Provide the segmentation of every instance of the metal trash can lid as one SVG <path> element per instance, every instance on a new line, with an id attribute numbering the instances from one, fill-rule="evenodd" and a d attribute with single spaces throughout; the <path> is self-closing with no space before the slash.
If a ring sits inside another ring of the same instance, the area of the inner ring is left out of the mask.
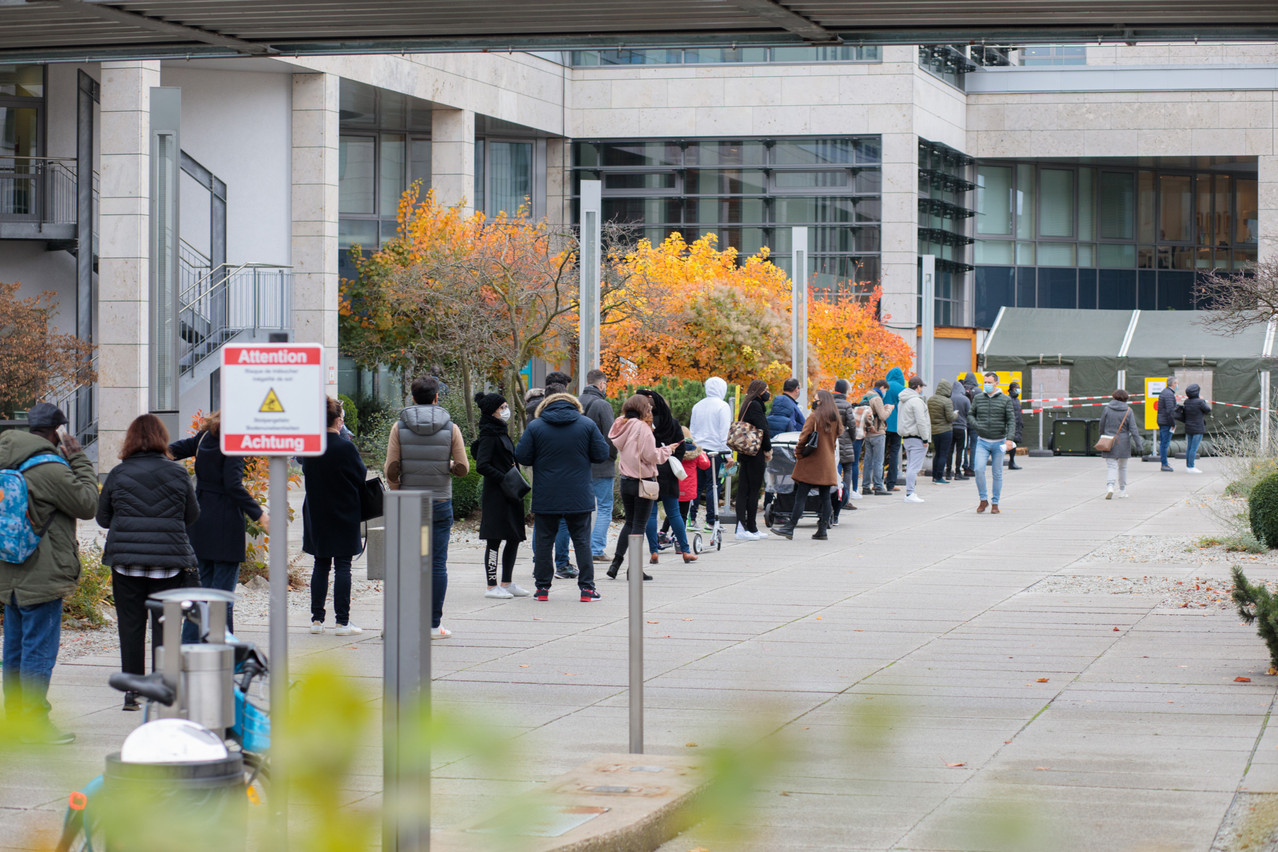
<path id="1" fill-rule="evenodd" d="M 230 645 L 210 644 L 185 644 L 180 647 L 183 659 L 183 669 L 188 672 L 199 671 L 217 671 L 231 669 L 234 665 L 234 650 Z"/>

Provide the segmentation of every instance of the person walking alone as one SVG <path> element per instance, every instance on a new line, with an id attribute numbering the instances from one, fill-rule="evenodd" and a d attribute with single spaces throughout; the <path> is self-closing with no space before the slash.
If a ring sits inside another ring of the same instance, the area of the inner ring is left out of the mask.
<path id="1" fill-rule="evenodd" d="M 1211 406 L 1200 397 L 1201 389 L 1198 384 L 1191 384 L 1186 389 L 1186 399 L 1183 405 L 1183 417 L 1187 442 L 1186 451 L 1186 473 L 1199 474 L 1203 471 L 1196 466 L 1197 453 L 1205 432 L 1205 417 L 1211 413 Z"/>
<path id="2" fill-rule="evenodd" d="M 921 392 L 925 385 L 919 376 L 912 376 L 909 380 L 908 387 L 899 394 L 900 416 L 898 422 L 898 429 L 906 455 L 906 492 L 904 503 L 921 503 L 925 501 L 915 493 L 918 475 L 923 466 L 932 432 L 928 409 Z"/>
<path id="3" fill-rule="evenodd" d="M 769 426 L 764 411 L 764 406 L 770 397 L 768 386 L 763 380 L 755 379 L 748 386 L 746 396 L 742 401 L 739 419 L 762 431 L 762 440 L 758 451 L 753 455 L 738 453 L 739 478 L 736 502 L 737 524 L 736 539 L 749 541 L 767 538 L 767 533 L 759 530 L 757 526 L 757 514 L 760 490 L 763 486 L 766 464 L 771 456 L 771 438 Z"/>
<path id="4" fill-rule="evenodd" d="M 1000 513 L 1000 500 L 1003 476 L 1002 459 L 1003 453 L 1014 447 L 1015 421 L 1012 401 L 998 389 L 996 373 L 988 372 L 984 375 L 983 389 L 974 397 L 968 423 L 976 428 L 977 438 L 974 453 L 974 472 L 977 482 L 979 502 L 976 512 L 983 513 L 989 506 L 992 515 Z M 992 505 L 987 499 L 987 482 L 984 470 L 987 464 L 992 465 L 993 473 Z"/>
<path id="5" fill-rule="evenodd" d="M 640 482 L 652 483 L 643 487 L 657 491 L 657 466 L 667 462 L 676 446 L 658 446 L 653 432 L 652 401 L 648 396 L 634 394 L 623 403 L 620 417 L 615 420 L 608 437 L 618 451 L 617 464 L 621 476 L 620 491 L 623 507 L 624 521 L 607 575 L 611 579 L 615 579 L 626 555 L 631 535 L 642 535 L 646 529 L 649 515 L 656 502 L 656 496 L 646 497 L 642 495 Z M 644 580 L 650 580 L 651 576 L 644 572 Z"/>
<path id="6" fill-rule="evenodd" d="M 507 431 L 511 410 L 505 398 L 500 394 L 478 392 L 474 398 L 481 415 L 478 426 L 478 437 L 471 447 L 477 470 L 484 478 L 481 496 L 481 515 L 479 538 L 485 542 L 484 562 L 487 585 L 486 598 L 507 599 L 531 595 L 528 591 L 513 583 L 513 573 L 520 543 L 526 538 L 524 500 L 511 498 L 503 487 L 503 482 L 515 466 L 514 445 Z M 500 554 L 500 585 L 498 581 L 499 550 Z"/>
<path id="7" fill-rule="evenodd" d="M 1098 424 L 1100 435 L 1113 437 L 1113 443 L 1110 449 L 1101 453 L 1107 468 L 1107 488 L 1105 500 L 1113 499 L 1116 483 L 1120 498 L 1127 498 L 1127 466 L 1132 454 L 1133 442 L 1138 453 L 1143 451 L 1143 441 L 1136 425 L 1136 416 L 1128 403 L 1129 395 L 1125 389 L 1117 389 L 1101 413 Z"/>
<path id="8" fill-rule="evenodd" d="M 1177 381 L 1174 376 L 1167 379 L 1165 386 L 1158 396 L 1156 420 L 1159 432 L 1159 453 L 1162 472 L 1171 472 L 1175 469 L 1169 464 L 1168 455 L 1171 440 L 1175 425 L 1177 401 L 1176 393 Z"/>
<path id="9" fill-rule="evenodd" d="M 948 484 L 946 469 L 951 460 L 950 450 L 953 437 L 953 425 L 957 419 L 952 393 L 953 387 L 951 382 L 947 380 L 938 381 L 937 390 L 927 401 L 932 436 L 933 452 L 932 478 L 935 484 Z"/>
<path id="10" fill-rule="evenodd" d="M 201 513 L 192 481 L 184 467 L 170 459 L 168 430 L 156 415 L 144 413 L 129 424 L 120 453 L 121 462 L 108 473 L 98 502 L 97 523 L 108 530 L 102 556 L 103 564 L 111 567 L 112 591 L 116 611 L 122 672 L 138 675 L 145 674 L 146 626 L 150 622 L 153 654 L 160 643 L 160 614 L 147 611 L 146 603 L 151 594 L 185 586 L 185 572 L 196 567 L 197 561 L 186 531 Z M 122 709 L 133 712 L 140 709 L 137 693 L 126 691 Z"/>
<path id="11" fill-rule="evenodd" d="M 773 528 L 773 532 L 787 539 L 792 539 L 795 528 L 805 509 L 808 493 L 812 488 L 817 488 L 819 509 L 818 526 L 812 538 L 826 541 L 831 519 L 832 505 L 829 491 L 839 483 L 837 468 L 837 443 L 843 428 L 833 393 L 820 389 L 812 412 L 806 420 L 796 445 L 796 461 L 792 477 L 794 484 L 794 501 L 788 522 L 783 526 Z"/>

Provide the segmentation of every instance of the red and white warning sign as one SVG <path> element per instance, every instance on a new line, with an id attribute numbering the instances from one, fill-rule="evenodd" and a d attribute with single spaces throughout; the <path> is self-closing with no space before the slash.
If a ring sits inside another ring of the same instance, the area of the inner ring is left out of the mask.
<path id="1" fill-rule="evenodd" d="M 323 454 L 326 444 L 324 358 L 322 345 L 302 343 L 274 344 L 231 344 L 223 348 L 221 372 L 221 451 L 236 456 L 315 456 Z"/>

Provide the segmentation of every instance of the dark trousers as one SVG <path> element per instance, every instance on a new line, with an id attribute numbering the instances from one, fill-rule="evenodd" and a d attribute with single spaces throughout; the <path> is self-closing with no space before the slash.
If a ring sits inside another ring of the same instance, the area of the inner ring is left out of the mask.
<path id="1" fill-rule="evenodd" d="M 591 524 L 591 512 L 569 513 L 554 513 L 540 512 L 535 515 L 535 525 L 534 580 L 537 588 L 550 588 L 553 576 L 553 550 L 554 537 L 561 521 L 565 522 L 578 562 L 578 586 L 583 589 L 594 589 L 593 558 L 590 544 Z"/>
<path id="2" fill-rule="evenodd" d="M 736 510 L 738 521 L 747 532 L 758 532 L 756 516 L 758 507 L 760 490 L 763 486 L 766 464 L 763 453 L 752 456 L 742 456 L 739 460 L 739 478 L 736 502 Z"/>
<path id="3" fill-rule="evenodd" d="M 617 566 L 622 563 L 629 546 L 629 538 L 633 535 L 644 535 L 650 514 L 654 509 L 656 501 L 638 497 L 639 484 L 637 479 L 622 476 L 620 490 L 624 515 L 624 521 L 618 539 L 612 565 Z"/>
<path id="4" fill-rule="evenodd" d="M 885 488 L 891 490 L 897 483 L 899 468 L 899 459 L 901 444 L 901 439 L 899 433 L 890 431 L 886 433 L 885 452 L 886 471 L 885 480 Z"/>
<path id="5" fill-rule="evenodd" d="M 965 472 L 970 473 L 974 472 L 975 454 L 977 443 L 977 433 L 974 426 L 969 422 L 966 439 L 966 447 L 963 468 Z"/>
<path id="6" fill-rule="evenodd" d="M 703 498 L 706 505 L 706 518 L 708 523 L 712 525 L 717 520 L 719 508 L 716 504 L 715 495 L 722 499 L 722 472 L 724 460 L 722 455 L 718 453 L 710 453 L 711 467 L 704 469 L 697 469 L 697 500 L 693 502 L 688 516 L 689 523 L 696 522 L 698 505 Z M 711 488 L 712 476 L 716 483 L 715 489 Z"/>
<path id="7" fill-rule="evenodd" d="M 933 434 L 933 463 L 932 478 L 937 480 L 946 478 L 946 468 L 950 460 L 950 451 L 953 438 L 953 431 L 946 431 L 941 433 Z"/>
<path id="8" fill-rule="evenodd" d="M 324 622 L 326 613 L 325 606 L 328 593 L 330 569 L 334 572 L 333 593 L 333 604 L 336 625 L 345 625 L 349 623 L 350 610 L 352 557 L 322 557 L 316 556 L 311 581 L 311 605 L 312 621 Z"/>
<path id="9" fill-rule="evenodd" d="M 497 586 L 498 568 L 499 561 L 498 552 L 503 540 L 495 539 L 486 540 L 484 559 L 487 586 L 492 587 Z M 506 584 L 511 583 L 518 553 L 519 541 L 508 540 L 505 545 L 505 549 L 500 561 L 501 569 L 501 583 Z"/>
<path id="10" fill-rule="evenodd" d="M 964 463 L 967 431 L 965 427 L 961 428 L 956 427 L 951 430 L 952 451 L 946 460 L 946 478 L 962 475 Z"/>
<path id="11" fill-rule="evenodd" d="M 120 642 L 121 672 L 141 675 L 146 673 L 145 660 L 145 643 L 146 627 L 149 619 L 151 625 L 152 665 L 154 670 L 154 651 L 161 643 L 160 613 L 154 612 L 148 613 L 146 606 L 147 598 L 154 593 L 182 587 L 184 578 L 181 572 L 170 578 L 152 578 L 127 576 L 114 571 L 111 575 L 113 596 L 117 618 L 117 628 Z"/>
<path id="12" fill-rule="evenodd" d="M 832 508 L 830 496 L 831 486 L 825 485 L 812 485 L 794 480 L 794 502 L 790 517 L 789 528 L 794 529 L 804 513 L 808 494 L 812 489 L 816 489 L 819 497 L 819 528 L 829 528 Z"/>

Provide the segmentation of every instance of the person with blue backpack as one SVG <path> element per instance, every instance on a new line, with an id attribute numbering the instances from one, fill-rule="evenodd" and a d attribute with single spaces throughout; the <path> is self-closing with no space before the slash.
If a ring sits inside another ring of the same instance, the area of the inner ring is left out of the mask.
<path id="1" fill-rule="evenodd" d="M 64 413 L 50 403 L 39 403 L 28 412 L 28 431 L 13 429 L 0 434 L 0 600 L 4 601 L 3 648 L 3 699 L 8 720 L 20 722 L 24 742 L 61 745 L 74 742 L 75 734 L 57 729 L 49 719 L 51 707 L 46 697 L 60 644 L 62 600 L 76 588 L 81 571 L 76 534 L 76 519 L 93 519 L 98 505 L 98 487 L 94 469 L 75 437 L 57 432 L 68 421 Z"/>

